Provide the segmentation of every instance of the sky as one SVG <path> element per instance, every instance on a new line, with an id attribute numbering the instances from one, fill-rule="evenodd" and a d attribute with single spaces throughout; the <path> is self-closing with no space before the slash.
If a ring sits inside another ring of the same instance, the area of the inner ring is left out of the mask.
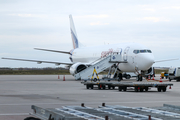
<path id="1" fill-rule="evenodd" d="M 34 48 L 43 48 L 56 50 L 69 51 L 73 48 L 72 45 L 70 32 L 69 15 L 72 14 L 76 29 L 79 41 L 86 46 L 90 46 L 104 44 L 111 44 L 133 42 L 142 44 L 151 49 L 156 61 L 160 60 L 176 58 L 180 58 L 180 0 L 112 0 L 39 0 L 0 0 L 0 57 L 6 57 L 17 58 L 63 62 L 70 62 L 69 55 L 65 55 L 60 53 L 56 53 L 34 50 Z M 39 68 L 44 67 L 57 67 L 56 65 L 47 63 L 39 64 L 31 62 L 14 61 L 8 60 L 0 59 L 0 67 L 35 67 Z M 156 63 L 153 66 L 163 67 L 180 66 L 180 60 Z"/>

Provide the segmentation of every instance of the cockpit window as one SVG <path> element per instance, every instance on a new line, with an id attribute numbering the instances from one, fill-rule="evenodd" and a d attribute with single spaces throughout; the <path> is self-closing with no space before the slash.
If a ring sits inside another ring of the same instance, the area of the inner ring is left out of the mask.
<path id="1" fill-rule="evenodd" d="M 140 53 L 146 53 L 146 50 L 140 50 Z"/>
<path id="2" fill-rule="evenodd" d="M 152 51 L 151 50 L 147 50 L 148 53 L 152 53 Z"/>
<path id="3" fill-rule="evenodd" d="M 133 53 L 137 54 L 137 50 L 134 50 Z"/>
<path id="4" fill-rule="evenodd" d="M 137 50 L 137 54 L 138 53 L 141 51 Z"/>
<path id="5" fill-rule="evenodd" d="M 152 53 L 151 50 L 147 50 L 143 49 L 145 50 L 135 50 L 132 52 L 136 54 L 141 53 Z"/>

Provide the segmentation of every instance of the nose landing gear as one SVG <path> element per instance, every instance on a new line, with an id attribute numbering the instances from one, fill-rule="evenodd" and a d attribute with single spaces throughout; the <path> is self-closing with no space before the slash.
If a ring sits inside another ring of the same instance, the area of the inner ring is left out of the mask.
<path id="1" fill-rule="evenodd" d="M 138 73 L 137 80 L 138 81 L 142 81 L 143 79 L 141 75 L 139 74 Z"/>

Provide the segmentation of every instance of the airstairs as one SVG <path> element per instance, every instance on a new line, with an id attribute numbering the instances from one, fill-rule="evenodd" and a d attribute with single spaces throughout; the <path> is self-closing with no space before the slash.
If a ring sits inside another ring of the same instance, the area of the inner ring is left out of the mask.
<path id="1" fill-rule="evenodd" d="M 122 54 L 120 54 L 116 52 L 113 53 L 105 57 L 103 57 L 97 60 L 90 64 L 90 66 L 80 72 L 76 74 L 75 73 L 75 77 L 76 81 L 78 79 L 85 80 L 90 79 L 92 78 L 94 69 L 96 70 L 97 74 L 109 68 L 114 68 L 112 67 L 116 68 L 112 70 L 114 70 L 114 74 L 116 72 L 119 64 L 122 63 L 127 63 L 127 61 L 123 61 L 123 59 L 121 55 Z M 106 76 L 110 77 L 111 75 L 112 69 L 110 69 L 108 75 Z"/>

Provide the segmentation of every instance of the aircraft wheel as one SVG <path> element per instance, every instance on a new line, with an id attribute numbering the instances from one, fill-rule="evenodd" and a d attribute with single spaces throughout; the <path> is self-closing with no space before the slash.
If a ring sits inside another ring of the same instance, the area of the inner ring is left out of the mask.
<path id="1" fill-rule="evenodd" d="M 98 87 L 99 91 L 101 89 L 101 85 L 99 83 Z"/>
<path id="2" fill-rule="evenodd" d="M 162 88 L 163 92 L 166 92 L 166 87 L 164 87 Z"/>
<path id="3" fill-rule="evenodd" d="M 118 76 L 119 79 L 117 80 L 120 81 L 122 80 L 122 73 L 119 73 Z"/>
<path id="4" fill-rule="evenodd" d="M 111 87 L 112 86 L 108 85 L 108 89 L 111 89 Z"/>
<path id="5" fill-rule="evenodd" d="M 141 75 L 140 77 L 140 81 L 144 80 L 143 79 Z"/>
<path id="6" fill-rule="evenodd" d="M 148 91 L 148 87 L 145 87 L 145 91 L 147 92 Z"/>
<path id="7" fill-rule="evenodd" d="M 86 88 L 89 89 L 89 85 L 86 85 Z"/>
<path id="8" fill-rule="evenodd" d="M 158 89 L 158 92 L 161 92 L 162 88 L 161 90 L 161 87 L 156 88 Z"/>
<path id="9" fill-rule="evenodd" d="M 91 85 L 91 89 L 95 88 L 93 87 L 95 86 Z"/>
<path id="10" fill-rule="evenodd" d="M 136 78 L 137 81 L 139 81 L 139 74 Z"/>
<path id="11" fill-rule="evenodd" d="M 130 79 L 131 77 L 132 76 L 128 75 L 127 74 L 126 79 Z"/>
<path id="12" fill-rule="evenodd" d="M 138 92 L 138 87 L 135 87 L 135 92 Z"/>
<path id="13" fill-rule="evenodd" d="M 115 89 L 115 86 L 112 86 L 112 89 Z"/>
<path id="14" fill-rule="evenodd" d="M 140 88 L 140 92 L 143 92 L 145 90 L 142 88 Z"/>
<path id="15" fill-rule="evenodd" d="M 142 76 L 138 75 L 137 77 L 137 81 L 142 81 Z"/>
<path id="16" fill-rule="evenodd" d="M 107 87 L 104 85 L 101 87 L 104 89 Z"/>
<path id="17" fill-rule="evenodd" d="M 120 85 L 118 88 L 119 91 L 122 91 L 122 87 Z"/>
<path id="18" fill-rule="evenodd" d="M 127 89 L 127 87 L 123 87 L 123 91 L 126 91 Z"/>

